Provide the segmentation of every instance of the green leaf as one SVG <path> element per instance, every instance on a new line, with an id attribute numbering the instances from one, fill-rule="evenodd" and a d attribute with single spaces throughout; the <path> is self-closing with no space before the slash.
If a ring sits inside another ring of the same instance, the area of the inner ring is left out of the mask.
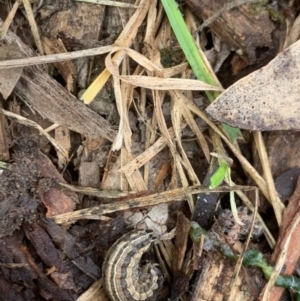
<path id="1" fill-rule="evenodd" d="M 219 160 L 219 167 L 216 171 L 211 177 L 210 180 L 210 184 L 209 189 L 213 189 L 218 187 L 218 186 L 222 184 L 223 181 L 228 174 L 229 170 L 229 166 L 228 165 L 225 161 L 221 160 Z"/>

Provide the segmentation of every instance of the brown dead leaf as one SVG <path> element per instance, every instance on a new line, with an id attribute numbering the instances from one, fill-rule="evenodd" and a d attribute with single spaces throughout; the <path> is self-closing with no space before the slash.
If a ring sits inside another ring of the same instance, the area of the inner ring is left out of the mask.
<path id="1" fill-rule="evenodd" d="M 285 130 L 291 129 L 296 130 L 300 130 L 300 121 L 299 117 L 300 107 L 300 90 L 299 86 L 300 64 L 299 56 L 300 48 L 300 41 L 298 41 L 280 54 L 273 60 L 269 64 L 237 82 L 220 95 L 207 109 L 207 112 L 213 117 L 220 121 L 235 127 L 256 131 Z"/>
<path id="2" fill-rule="evenodd" d="M 21 75 L 23 68 L 21 67 L 17 67 L 19 68 L 5 69 L 0 70 L 0 92 L 5 100 L 6 100 L 11 93 L 18 81 Z M 7 59 L 14 59 L 21 58 L 21 54 L 19 50 L 19 48 L 16 43 L 6 44 L 2 44 L 1 42 L 0 47 L 0 61 Z"/>

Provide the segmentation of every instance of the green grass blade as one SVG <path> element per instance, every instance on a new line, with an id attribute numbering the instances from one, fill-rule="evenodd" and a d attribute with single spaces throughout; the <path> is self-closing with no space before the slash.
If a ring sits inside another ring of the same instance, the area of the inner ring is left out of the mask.
<path id="1" fill-rule="evenodd" d="M 213 77 L 210 73 L 206 65 L 202 59 L 200 55 L 195 42 L 193 38 L 188 30 L 177 3 L 173 0 L 161 0 L 170 23 L 176 37 L 191 67 L 194 73 L 198 79 L 209 84 L 217 86 L 217 85 Z M 223 124 L 224 129 L 232 141 L 234 141 L 238 138 L 243 136 L 242 135 L 239 129 Z M 213 102 L 220 93 L 221 92 L 216 92 L 206 91 L 206 94 L 210 102 Z"/>

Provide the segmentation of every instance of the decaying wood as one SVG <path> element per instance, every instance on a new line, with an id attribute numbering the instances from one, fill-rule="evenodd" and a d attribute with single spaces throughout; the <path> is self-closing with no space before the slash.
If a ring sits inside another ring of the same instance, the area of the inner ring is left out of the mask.
<path id="1" fill-rule="evenodd" d="M 16 262 L 21 266 L 12 268 L 2 266 L 1 268 L 2 272 L 0 278 L 1 300 L 33 300 L 33 298 L 37 299 L 36 296 L 28 297 L 33 295 L 32 291 L 42 291 L 45 295 L 51 299 L 55 298 L 58 300 L 72 301 L 76 299 L 76 293 L 69 289 L 66 290 L 61 288 L 49 279 L 43 272 L 40 265 L 35 262 L 35 257 L 32 256 L 30 251 L 23 241 L 20 235 L 7 236 L 0 239 L 1 245 L 1 254 L 3 262 L 8 263 L 12 263 Z M 15 279 L 19 279 L 20 283 L 26 284 L 22 288 L 14 283 Z M 45 249 L 47 250 L 48 245 L 44 245 Z"/>
<path id="2" fill-rule="evenodd" d="M 39 70 L 35 67 L 28 67 L 26 69 L 21 77 L 19 82 L 16 87 L 15 92 L 19 97 L 27 103 L 43 117 L 51 120 L 52 122 L 57 123 L 91 138 L 104 137 L 112 142 L 116 132 L 110 127 L 109 123 L 87 107 L 71 94 L 66 91 L 61 85 L 54 80 L 46 73 Z"/>
<path id="3" fill-rule="evenodd" d="M 92 4 L 92 3 L 77 2 L 66 0 L 60 0 L 56 1 L 48 1 L 44 4 L 39 12 L 40 17 L 38 18 L 41 32 L 43 39 L 47 38 L 53 41 L 60 40 L 69 51 L 73 50 L 93 47 L 98 40 L 98 38 L 102 36 L 102 28 L 106 9 L 105 5 Z M 77 70 L 75 78 L 72 71 L 72 78 L 68 78 L 67 82 L 72 81 L 77 82 L 79 87 L 86 88 L 91 69 L 90 59 L 85 57 L 76 61 Z M 51 13 L 54 9 L 55 13 Z"/>
<path id="4" fill-rule="evenodd" d="M 212 300 L 217 301 L 221 301 L 226 300 L 226 296 L 230 296 L 231 300 L 241 301 L 243 300 L 249 301 L 256 300 L 259 292 L 259 285 L 262 283 L 254 283 L 260 281 L 260 277 L 255 278 L 255 274 L 250 277 L 245 277 L 242 272 L 238 277 L 236 284 L 230 292 L 228 292 L 229 284 L 233 276 L 233 273 L 235 262 L 229 260 L 223 257 L 220 254 L 216 253 L 211 255 L 203 261 L 201 272 L 196 282 L 196 286 L 191 301 L 208 301 Z M 250 280 L 253 283 L 249 283 Z"/>
<path id="5" fill-rule="evenodd" d="M 97 4 L 78 2 L 71 2 L 67 0 L 61 0 L 55 1 L 51 0 L 44 4 L 39 12 L 41 16 L 39 24 L 42 35 L 55 40 L 60 35 L 67 48 L 72 42 L 75 47 L 81 45 L 84 47 L 92 47 L 93 45 L 98 39 L 103 23 L 105 15 L 105 6 Z M 53 9 L 57 10 L 49 17 L 49 15 Z M 61 7 L 63 4 L 63 10 Z"/>
<path id="6" fill-rule="evenodd" d="M 263 11 L 258 14 L 251 13 L 249 5 L 243 5 L 233 9 L 224 11 L 215 21 L 208 25 L 208 26 L 220 39 L 228 44 L 233 50 L 242 50 L 243 55 L 250 63 L 254 63 L 256 59 L 255 49 L 259 47 L 271 47 L 272 41 L 271 35 L 275 27 L 270 19 L 267 11 Z M 202 20 L 206 20 L 223 8 L 225 1 L 209 0 L 186 0 L 186 2 L 191 9 L 192 12 Z"/>
<path id="7" fill-rule="evenodd" d="M 76 132 L 78 132 L 89 138 L 103 137 L 111 141 L 113 141 L 116 134 L 107 121 L 94 112 L 77 99 L 77 98 L 68 92 L 56 81 L 52 78 L 39 66 L 31 66 L 25 68 L 17 85 L 16 84 L 15 93 L 24 101 L 28 104 L 44 118 L 46 118 L 57 124 L 63 125 Z M 27 56 L 35 56 L 35 53 L 14 34 L 10 30 L 4 39 L 10 43 L 14 41 L 17 43 L 22 53 Z M 0 28 L 3 23 L 0 19 Z"/>
<path id="8" fill-rule="evenodd" d="M 40 226 L 44 228 L 55 244 L 59 249 L 64 251 L 65 254 L 78 268 L 95 281 L 101 277 L 100 269 L 93 261 L 90 257 L 91 256 L 80 253 L 76 245 L 76 237 L 64 229 L 64 228 L 45 218 L 41 218 L 38 223 Z"/>

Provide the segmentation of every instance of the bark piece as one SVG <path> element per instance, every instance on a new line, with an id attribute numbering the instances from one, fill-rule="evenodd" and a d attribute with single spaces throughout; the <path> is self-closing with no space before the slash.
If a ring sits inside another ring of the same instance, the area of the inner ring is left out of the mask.
<path id="1" fill-rule="evenodd" d="M 192 277 L 193 273 L 193 267 L 191 255 L 191 251 L 186 254 L 190 227 L 190 221 L 179 211 L 177 218 L 176 229 L 175 243 L 174 248 L 172 259 L 172 269 L 174 280 L 172 284 L 171 293 L 171 300 L 173 301 L 180 300 L 180 298 L 187 290 L 189 282 Z"/>
<path id="2" fill-rule="evenodd" d="M 60 288 L 47 277 L 35 262 L 28 249 L 25 245 L 22 244 L 23 237 L 18 231 L 15 236 L 0 238 L 0 243 L 1 263 L 12 263 L 13 265 L 18 262 L 19 266 L 13 268 L 3 265 L 0 268 L 1 271 L 0 284 L 1 300 L 34 301 L 40 299 L 41 296 L 47 296 L 47 300 L 55 298 L 58 300 L 72 301 L 76 299 L 76 294 L 70 290 L 64 290 Z"/>
<path id="3" fill-rule="evenodd" d="M 60 288 L 46 276 L 40 268 L 35 262 L 33 258 L 26 247 L 25 246 L 21 246 L 21 251 L 25 256 L 28 263 L 31 269 L 36 273 L 38 277 L 37 280 L 37 285 L 39 290 L 39 294 L 44 298 L 47 300 L 53 299 L 54 297 L 58 300 L 63 301 L 71 301 L 76 300 L 76 294 L 71 290 L 65 290 Z M 32 300 L 36 300 L 36 297 L 35 299 Z"/>
<path id="4" fill-rule="evenodd" d="M 56 271 L 63 272 L 63 263 L 61 255 L 58 249 L 57 250 L 49 236 L 44 229 L 39 226 L 36 222 L 28 224 L 24 224 L 23 226 L 26 236 L 31 242 L 34 246 L 37 253 L 41 259 L 48 268 L 54 266 Z"/>
<path id="5" fill-rule="evenodd" d="M 225 10 L 215 21 L 208 25 L 212 32 L 216 34 L 220 39 L 229 45 L 233 49 L 238 50 L 242 50 L 243 56 L 251 63 L 255 63 L 256 58 L 256 54 L 255 52 L 256 48 L 271 47 L 272 41 L 271 35 L 275 27 L 271 20 L 270 20 L 268 12 L 265 10 L 257 14 L 251 13 L 249 5 L 243 5 L 230 10 Z M 192 12 L 201 19 L 206 20 L 223 8 L 227 1 L 209 0 L 186 0 L 186 2 L 191 9 Z"/>
<path id="6" fill-rule="evenodd" d="M 259 271 L 253 269 L 248 269 L 248 273 L 251 273 L 251 276 L 240 273 L 237 279 L 236 284 L 229 292 L 229 285 L 231 280 L 234 276 L 233 274 L 235 262 L 225 258 L 221 255 L 217 253 L 208 255 L 204 261 L 203 259 L 201 272 L 197 278 L 191 301 L 220 301 L 227 300 L 230 295 L 230 300 L 241 301 L 252 301 L 257 300 L 260 286 L 262 282 L 260 276 L 258 276 Z"/>
<path id="7" fill-rule="evenodd" d="M 68 92 L 56 81 L 52 78 L 43 70 L 41 66 L 31 66 L 25 68 L 18 83 L 15 88 L 15 92 L 18 96 L 35 110 L 44 118 L 46 118 L 57 124 L 63 125 L 74 131 L 82 134 L 87 137 L 92 138 L 103 137 L 113 142 L 116 133 L 107 121 L 86 106 L 74 96 Z M 18 45 L 22 53 L 26 56 L 35 56 L 35 52 L 22 42 L 16 35 L 9 31 L 5 39 L 9 42 L 15 41 Z M 0 27 L 4 24 L 0 19 Z"/>
<path id="8" fill-rule="evenodd" d="M 45 0 L 43 6 L 40 11 L 40 17 L 38 21 L 41 32 L 43 36 L 56 41 L 58 36 L 63 43 L 69 51 L 74 50 L 90 48 L 94 46 L 98 39 L 102 34 L 103 21 L 105 16 L 106 6 L 97 4 L 88 3 L 65 0 Z M 68 76 L 67 80 L 65 79 L 67 86 L 72 87 L 72 82 L 77 80 L 80 87 L 85 88 L 91 71 L 91 66 L 87 63 L 92 60 L 88 58 L 83 58 L 76 60 L 76 62 L 78 73 L 78 78 L 73 76 Z"/>
<path id="9" fill-rule="evenodd" d="M 116 132 L 110 127 L 109 123 L 87 107 L 72 95 L 66 91 L 63 87 L 44 72 L 40 72 L 34 67 L 26 67 L 24 70 L 19 82 L 16 87 L 15 92 L 21 99 L 28 103 L 44 118 L 50 119 L 52 122 L 57 123 L 90 138 L 104 137 L 112 142 Z"/>
<path id="10" fill-rule="evenodd" d="M 106 9 L 104 5 L 89 3 L 75 2 L 67 0 L 46 0 L 41 10 L 40 9 L 41 19 L 39 24 L 42 35 L 46 36 L 49 38 L 56 39 L 59 35 L 66 45 L 69 45 L 68 41 L 78 42 L 87 48 L 91 47 L 98 39 L 102 27 Z M 50 17 L 48 15 L 52 13 Z"/>
<path id="11" fill-rule="evenodd" d="M 68 256 L 68 258 L 72 260 L 72 266 L 73 264 L 77 267 L 92 279 L 95 281 L 101 277 L 100 269 L 92 260 L 89 256 L 85 256 L 82 252 L 80 254 L 80 249 L 77 242 L 75 237 L 65 229 L 61 226 L 56 224 L 50 220 L 42 217 L 39 221 L 39 225 L 43 227 L 51 237 L 52 241 Z M 96 232 L 99 233 L 99 231 Z"/>

